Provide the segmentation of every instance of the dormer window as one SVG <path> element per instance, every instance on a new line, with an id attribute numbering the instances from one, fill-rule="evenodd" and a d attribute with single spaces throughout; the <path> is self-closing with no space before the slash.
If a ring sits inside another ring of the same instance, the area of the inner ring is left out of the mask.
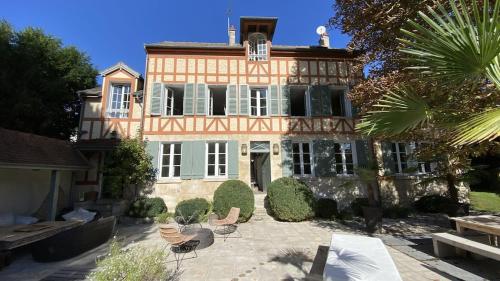
<path id="1" fill-rule="evenodd" d="M 248 41 L 249 49 L 248 47 L 249 56 L 249 60 L 252 61 L 263 61 L 267 60 L 267 44 L 265 35 L 261 33 L 253 33 L 249 36 Z"/>
<path id="2" fill-rule="evenodd" d="M 127 118 L 128 116 L 130 100 L 130 84 L 112 84 L 110 90 L 111 94 L 109 104 L 108 102 L 107 116 L 111 118 Z"/>

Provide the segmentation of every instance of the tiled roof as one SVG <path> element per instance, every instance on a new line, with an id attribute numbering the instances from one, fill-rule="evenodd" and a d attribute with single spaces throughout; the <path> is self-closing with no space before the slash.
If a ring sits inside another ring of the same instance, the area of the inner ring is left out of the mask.
<path id="1" fill-rule="evenodd" d="M 93 88 L 77 91 L 77 95 L 78 94 L 82 96 L 93 97 L 100 97 L 102 94 L 102 86 L 100 85 L 98 86 Z"/>
<path id="2" fill-rule="evenodd" d="M 137 78 L 141 77 L 141 74 L 131 68 L 123 62 L 122 63 L 121 61 L 116 64 L 103 70 L 102 70 L 100 74 L 103 76 L 112 72 L 119 69 L 122 69 L 128 72 Z"/>
<path id="3" fill-rule="evenodd" d="M 145 47 L 174 47 L 195 48 L 220 48 L 239 49 L 243 48 L 240 44 L 230 45 L 226 43 L 217 43 L 195 42 L 183 42 L 165 41 L 161 41 L 163 42 L 151 43 L 145 44 Z"/>
<path id="4" fill-rule="evenodd" d="M 89 166 L 87 161 L 80 152 L 73 148 L 71 144 L 67 141 L 16 131 L 0 128 L 0 166 L 7 168 L 49 169 L 62 170 L 73 170 L 88 169 Z"/>

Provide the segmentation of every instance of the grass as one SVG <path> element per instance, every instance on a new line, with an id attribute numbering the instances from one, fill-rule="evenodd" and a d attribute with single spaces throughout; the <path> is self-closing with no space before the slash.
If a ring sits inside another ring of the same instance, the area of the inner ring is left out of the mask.
<path id="1" fill-rule="evenodd" d="M 471 191 L 470 194 L 471 206 L 474 210 L 494 212 L 500 212 L 500 195 L 496 193 L 490 192 L 485 192 Z"/>

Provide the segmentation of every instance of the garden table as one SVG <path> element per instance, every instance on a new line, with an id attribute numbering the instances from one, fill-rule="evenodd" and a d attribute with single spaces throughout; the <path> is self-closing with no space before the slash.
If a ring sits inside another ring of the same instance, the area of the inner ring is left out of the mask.
<path id="1" fill-rule="evenodd" d="M 488 235 L 490 244 L 493 245 L 498 246 L 498 236 L 500 236 L 500 217 L 491 215 L 480 215 L 476 216 L 472 216 L 458 217 L 450 218 L 456 222 L 456 229 L 458 234 L 463 235 L 465 230 L 469 229 L 484 233 Z"/>
<path id="2" fill-rule="evenodd" d="M 199 240 L 200 242 L 196 249 L 202 249 L 206 248 L 210 246 L 214 243 L 214 235 L 211 229 L 205 228 L 183 228 L 185 229 L 181 231 L 182 234 L 187 235 L 194 235 L 193 240 Z"/>

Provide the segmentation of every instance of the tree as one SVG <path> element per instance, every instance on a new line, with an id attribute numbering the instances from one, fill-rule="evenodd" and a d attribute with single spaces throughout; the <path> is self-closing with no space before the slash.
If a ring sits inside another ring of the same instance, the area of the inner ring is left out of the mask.
<path id="1" fill-rule="evenodd" d="M 141 191 L 144 193 L 149 193 L 152 186 L 156 180 L 156 170 L 152 163 L 152 157 L 148 155 L 145 149 L 145 145 L 141 140 L 135 139 L 122 139 L 119 143 L 111 152 L 106 155 L 103 171 L 104 177 L 103 192 L 112 198 L 122 198 L 124 195 L 124 189 L 133 184 L 135 188 L 134 197 Z"/>
<path id="2" fill-rule="evenodd" d="M 41 29 L 27 28 L 21 31 L 14 31 L 11 25 L 4 21 L 0 21 L 0 127 L 1 127 L 64 139 L 68 139 L 75 134 L 78 125 L 80 105 L 76 91 L 96 86 L 97 71 L 92 65 L 88 56 L 72 46 L 64 47 L 60 40 L 44 33 Z"/>

